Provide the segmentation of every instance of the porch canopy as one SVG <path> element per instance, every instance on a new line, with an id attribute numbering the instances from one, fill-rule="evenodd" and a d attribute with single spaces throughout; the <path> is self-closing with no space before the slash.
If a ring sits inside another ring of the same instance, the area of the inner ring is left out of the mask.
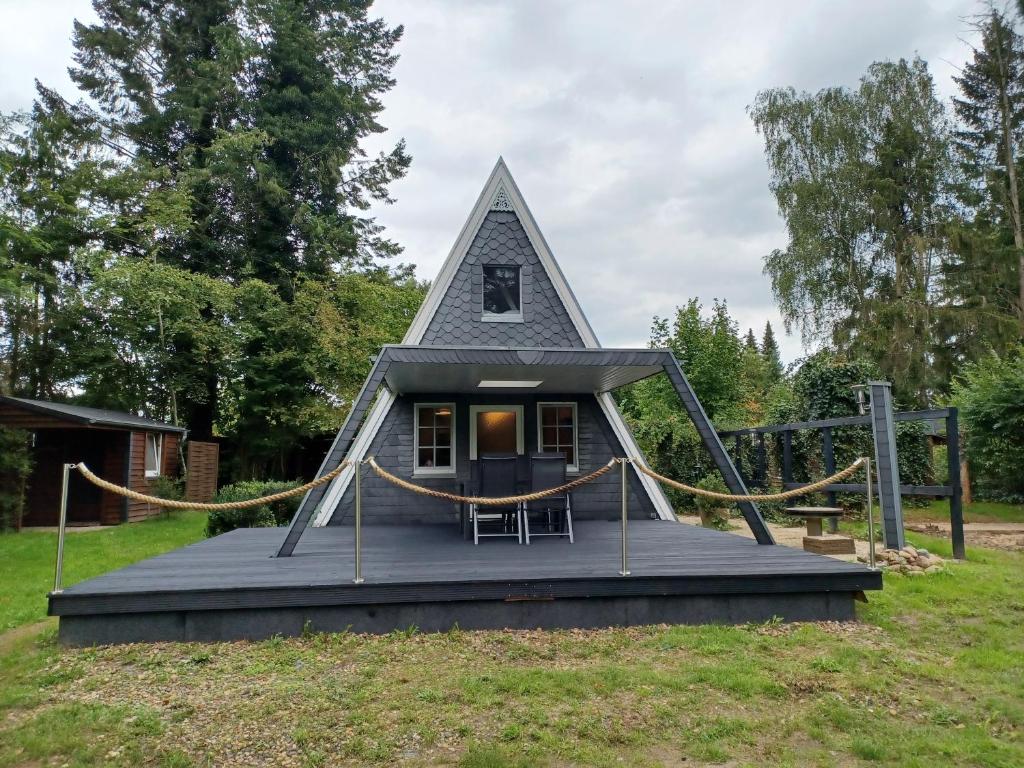
<path id="1" fill-rule="evenodd" d="M 391 391 L 397 394 L 408 393 L 603 393 L 660 373 L 671 359 L 671 353 L 661 349 L 613 349 L 595 348 L 583 349 L 400 346 L 383 347 L 378 363 L 385 366 L 384 380 Z"/>

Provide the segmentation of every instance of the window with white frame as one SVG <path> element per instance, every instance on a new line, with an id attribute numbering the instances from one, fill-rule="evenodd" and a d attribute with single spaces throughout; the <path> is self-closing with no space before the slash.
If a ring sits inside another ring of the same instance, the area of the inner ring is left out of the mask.
<path id="1" fill-rule="evenodd" d="M 513 265 L 483 265 L 483 319 L 517 321 L 522 320 L 522 300 L 520 267 Z"/>
<path id="2" fill-rule="evenodd" d="M 455 407 L 453 403 L 426 403 L 415 405 L 415 427 L 414 474 L 453 474 L 455 470 L 455 442 L 454 438 L 455 418 Z"/>
<path id="3" fill-rule="evenodd" d="M 160 433 L 146 433 L 145 440 L 145 477 L 156 477 L 161 474 L 162 458 L 162 441 L 163 435 Z"/>
<path id="4" fill-rule="evenodd" d="M 577 406 L 576 402 L 540 402 L 538 406 L 538 450 L 543 453 L 563 453 L 566 459 L 567 469 L 571 471 L 579 471 L 578 448 L 578 429 Z"/>

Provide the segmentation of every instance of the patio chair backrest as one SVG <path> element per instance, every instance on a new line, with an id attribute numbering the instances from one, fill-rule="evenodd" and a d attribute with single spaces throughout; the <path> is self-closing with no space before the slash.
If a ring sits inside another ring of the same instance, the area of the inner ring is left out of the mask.
<path id="1" fill-rule="evenodd" d="M 516 470 L 517 458 L 514 454 L 486 454 L 479 457 L 479 495 L 491 497 L 512 496 L 517 494 L 517 474 Z"/>
<path id="2" fill-rule="evenodd" d="M 530 455 L 530 491 L 540 491 L 560 486 L 566 482 L 566 456 L 562 453 L 539 453 Z"/>

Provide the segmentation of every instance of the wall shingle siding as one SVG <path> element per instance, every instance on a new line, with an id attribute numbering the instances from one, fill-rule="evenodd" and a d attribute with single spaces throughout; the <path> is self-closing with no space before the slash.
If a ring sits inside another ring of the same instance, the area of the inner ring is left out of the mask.
<path id="1" fill-rule="evenodd" d="M 420 343 L 424 345 L 477 345 L 533 347 L 585 347 L 583 342 L 515 213 L 504 211 L 489 211 L 428 326 Z M 521 266 L 522 305 L 523 322 L 486 322 L 482 320 L 483 264 Z"/>
<path id="2" fill-rule="evenodd" d="M 459 396 L 398 397 L 368 451 L 385 470 L 421 485 L 457 493 L 461 482 L 468 494 L 472 489 L 471 467 L 469 459 L 469 405 L 474 404 L 520 405 L 524 407 L 524 455 L 520 461 L 520 476 L 525 482 L 528 471 L 528 455 L 537 451 L 536 402 L 541 401 L 572 401 L 578 404 L 578 443 L 581 475 L 594 471 L 614 456 L 622 456 L 623 452 L 593 395 L 546 395 L 540 396 L 517 396 L 499 395 L 488 398 Z M 413 407 L 415 402 L 454 402 L 456 407 L 456 476 L 452 478 L 413 478 Z M 369 468 L 363 468 L 362 485 L 364 521 L 368 524 L 430 523 L 457 522 L 458 505 L 401 490 L 376 476 Z M 621 515 L 620 480 L 619 468 L 573 492 L 574 519 L 614 519 Z M 631 469 L 629 510 L 632 518 L 649 518 L 655 511 L 635 472 Z M 331 525 L 352 524 L 355 485 L 350 483 L 330 521 Z"/>

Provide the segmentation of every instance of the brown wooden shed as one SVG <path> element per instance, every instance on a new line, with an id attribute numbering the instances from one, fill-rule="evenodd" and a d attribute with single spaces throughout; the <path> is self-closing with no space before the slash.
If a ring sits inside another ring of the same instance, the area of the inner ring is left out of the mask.
<path id="1" fill-rule="evenodd" d="M 50 526 L 58 524 L 62 464 L 84 461 L 95 473 L 108 480 L 143 493 L 151 493 L 157 476 L 176 477 L 179 469 L 179 444 L 187 431 L 183 428 L 122 412 L 46 401 L 0 396 L 0 425 L 31 432 L 33 468 L 26 495 L 24 526 Z M 95 487 L 76 472 L 71 472 L 69 488 L 68 523 L 110 525 L 143 519 L 159 514 L 160 509 L 145 503 L 131 500 Z"/>

